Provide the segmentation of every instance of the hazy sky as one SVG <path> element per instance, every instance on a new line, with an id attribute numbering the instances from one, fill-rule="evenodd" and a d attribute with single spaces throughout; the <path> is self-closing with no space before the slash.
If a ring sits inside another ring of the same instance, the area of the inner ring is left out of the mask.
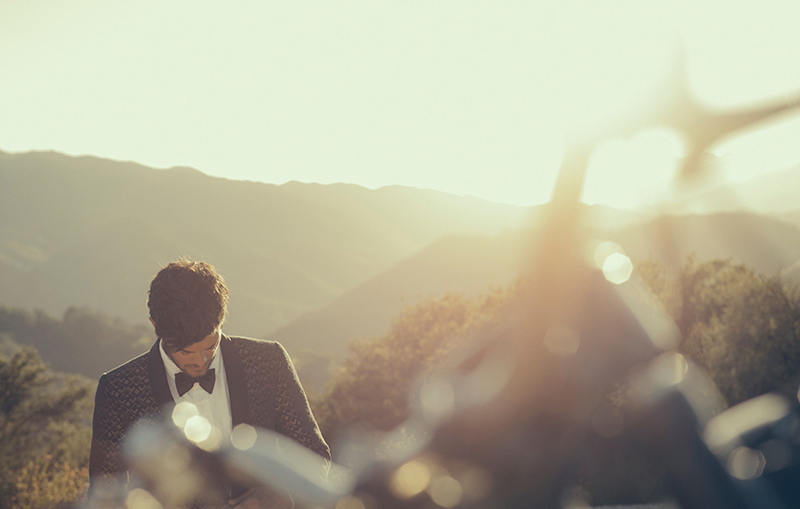
<path id="1" fill-rule="evenodd" d="M 357 183 L 371 188 L 399 183 L 520 204 L 542 203 L 550 197 L 565 133 L 583 132 L 640 109 L 671 70 L 679 40 L 684 40 L 692 92 L 717 107 L 734 108 L 800 91 L 800 2 L 759 0 L 614 1 L 330 0 L 0 0 L 0 150 L 15 152 L 51 149 L 74 155 L 89 154 L 162 168 L 183 164 L 222 177 L 280 183 L 290 180 Z M 584 200 L 631 207 L 667 180 L 681 143 L 674 133 L 649 130 L 629 140 L 606 143 L 590 169 Z M 800 113 L 724 148 L 726 175 L 735 179 L 800 163 Z"/>

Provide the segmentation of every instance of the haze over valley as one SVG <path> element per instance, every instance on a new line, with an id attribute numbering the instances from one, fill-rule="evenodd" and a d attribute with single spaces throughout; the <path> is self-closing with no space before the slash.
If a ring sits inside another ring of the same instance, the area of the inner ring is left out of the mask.
<path id="1" fill-rule="evenodd" d="M 40 310 L 59 317 L 69 307 L 87 307 L 136 324 L 147 324 L 146 292 L 150 280 L 162 265 L 183 255 L 211 262 L 226 276 L 232 294 L 226 333 L 277 339 L 295 355 L 311 351 L 339 358 L 348 340 L 381 335 L 404 306 L 454 292 L 476 295 L 512 283 L 524 267 L 527 251 L 538 242 L 536 225 L 548 213 L 547 205 L 527 208 L 418 188 L 391 186 L 373 190 L 350 184 L 291 183 L 276 185 L 211 177 L 191 168 L 154 169 L 134 163 L 65 155 L 53 152 L 0 153 L 0 306 Z M 750 195 L 773 207 L 760 213 L 731 206 L 732 200 L 704 215 L 692 214 L 692 207 L 683 207 L 687 215 L 653 216 L 663 207 L 637 213 L 596 206 L 583 207 L 595 239 L 617 241 L 633 259 L 655 258 L 667 264 L 693 252 L 699 259 L 732 258 L 772 275 L 800 261 L 800 207 L 791 209 L 791 196 L 800 196 L 800 168 L 759 178 L 758 186 L 746 183 L 727 193 L 746 195 L 745 189 L 759 189 Z M 715 204 L 706 195 L 698 203 Z"/>

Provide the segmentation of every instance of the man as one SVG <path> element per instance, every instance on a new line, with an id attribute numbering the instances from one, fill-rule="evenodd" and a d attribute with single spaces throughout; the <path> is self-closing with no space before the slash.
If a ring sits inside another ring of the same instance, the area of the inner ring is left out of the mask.
<path id="1" fill-rule="evenodd" d="M 128 466 L 122 447 L 133 425 L 150 422 L 164 423 L 178 403 L 190 402 L 210 425 L 204 449 L 214 449 L 230 441 L 232 429 L 241 424 L 275 431 L 300 443 L 329 461 L 330 451 L 321 434 L 290 360 L 282 346 L 276 342 L 225 336 L 220 329 L 225 318 L 228 293 L 224 280 L 210 264 L 182 259 L 165 266 L 151 282 L 148 301 L 151 321 L 158 339 L 149 351 L 101 376 L 96 394 L 90 460 L 90 500 L 99 500 L 111 496 L 128 482 Z M 266 507 L 263 491 L 238 489 L 234 486 L 227 492 L 229 506 Z"/>

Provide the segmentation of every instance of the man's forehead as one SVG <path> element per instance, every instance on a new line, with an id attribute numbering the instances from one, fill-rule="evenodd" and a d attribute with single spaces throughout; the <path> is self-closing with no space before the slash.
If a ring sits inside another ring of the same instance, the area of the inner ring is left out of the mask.
<path id="1" fill-rule="evenodd" d="M 178 351 L 189 352 L 187 353 L 197 352 L 209 349 L 217 346 L 221 340 L 221 331 L 215 331 L 215 332 L 199 341 L 185 346 L 185 347 L 178 349 Z"/>

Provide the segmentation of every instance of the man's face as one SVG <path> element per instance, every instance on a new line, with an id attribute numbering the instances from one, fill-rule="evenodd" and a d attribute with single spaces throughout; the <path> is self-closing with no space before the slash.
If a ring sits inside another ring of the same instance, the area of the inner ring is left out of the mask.
<path id="1" fill-rule="evenodd" d="M 196 343 L 189 345 L 183 349 L 168 354 L 175 364 L 188 376 L 194 378 L 205 375 L 209 368 L 212 361 L 218 350 L 221 338 L 221 332 L 218 330 Z"/>

